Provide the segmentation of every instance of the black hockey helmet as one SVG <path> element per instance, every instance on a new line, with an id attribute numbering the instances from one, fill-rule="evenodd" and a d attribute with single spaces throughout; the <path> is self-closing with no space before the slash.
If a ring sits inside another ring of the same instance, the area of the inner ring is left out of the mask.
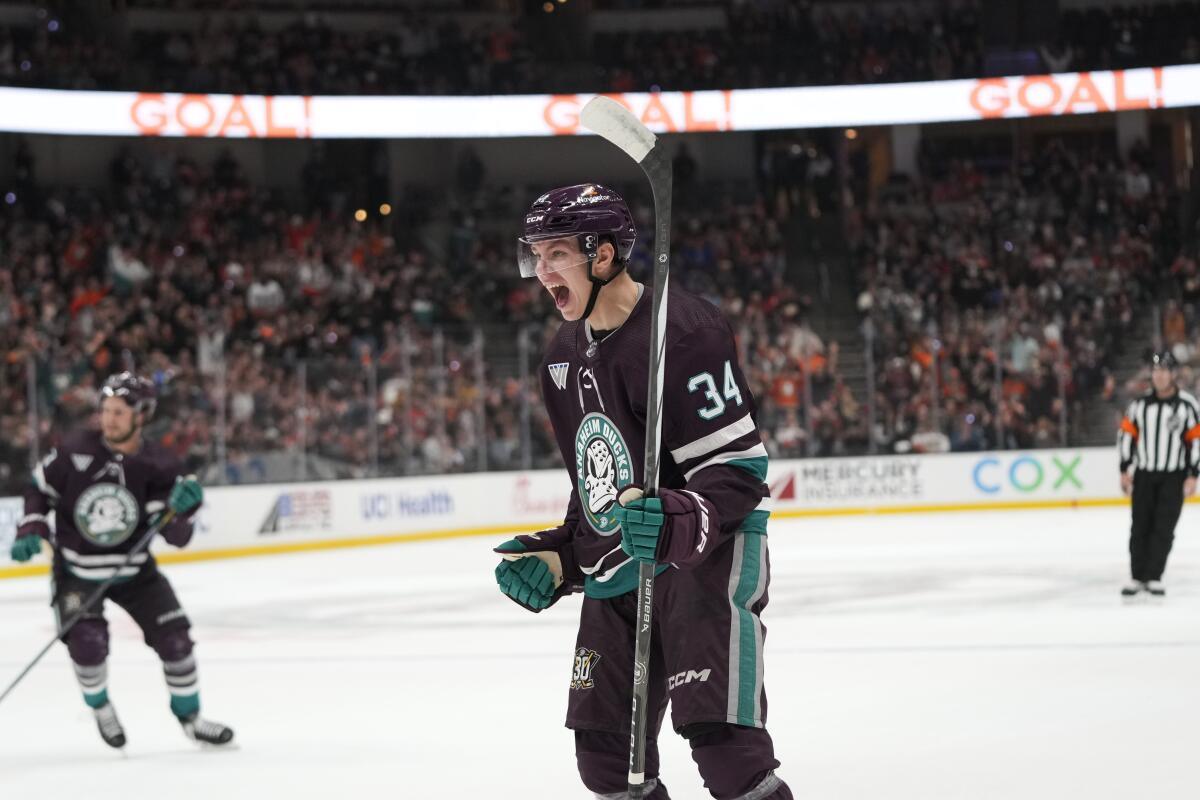
<path id="1" fill-rule="evenodd" d="M 101 389 L 101 397 L 120 397 L 136 411 L 144 414 L 144 421 L 148 421 L 152 417 L 156 407 L 157 395 L 154 383 L 146 378 L 138 376 L 129 370 L 109 376 Z"/>
<path id="2" fill-rule="evenodd" d="M 1178 368 L 1178 362 L 1172 352 L 1168 350 L 1153 351 L 1149 356 L 1148 362 L 1151 367 L 1159 367 L 1172 370 Z"/>

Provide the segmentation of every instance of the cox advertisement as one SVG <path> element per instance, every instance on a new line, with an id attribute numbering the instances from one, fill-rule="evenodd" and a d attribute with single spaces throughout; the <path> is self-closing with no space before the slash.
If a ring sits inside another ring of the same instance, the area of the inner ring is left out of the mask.
<path id="1" fill-rule="evenodd" d="M 1038 496 L 1073 495 L 1086 496 L 1083 450 L 1063 453 L 1020 453 L 1008 456 L 1001 454 L 984 455 L 976 460 L 971 470 L 971 479 L 975 489 L 986 495 L 995 496 Z M 1117 478 L 1115 465 L 1107 483 L 1116 484 Z M 1092 475 L 1093 484 L 1099 476 Z"/>

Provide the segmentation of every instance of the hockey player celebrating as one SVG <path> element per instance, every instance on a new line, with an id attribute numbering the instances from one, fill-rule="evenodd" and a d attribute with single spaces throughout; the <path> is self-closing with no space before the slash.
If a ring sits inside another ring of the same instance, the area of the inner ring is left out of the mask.
<path id="1" fill-rule="evenodd" d="M 129 555 L 156 517 L 169 508 L 176 514 L 160 531 L 171 545 L 184 547 L 193 535 L 191 518 L 202 503 L 203 490 L 193 475 L 183 475 L 180 463 L 162 448 L 142 440 L 142 428 L 154 412 L 156 391 L 150 381 L 125 372 L 109 377 L 102 389 L 99 431 L 83 431 L 71 435 L 36 466 L 10 556 L 17 561 L 27 561 L 40 551 L 43 539 L 53 544 L 53 609 L 59 623 L 76 614 L 98 583 L 117 577 L 104 596 L 123 608 L 143 630 L 145 641 L 161 658 L 172 710 L 189 738 L 202 743 L 224 745 L 233 740 L 232 728 L 201 718 L 197 674 L 188 620 L 169 583 L 148 551 Z M 122 748 L 127 740 L 107 692 L 108 630 L 101 599 L 63 636 L 87 705 L 93 709 L 101 736 L 111 747 Z M 55 531 L 50 533 L 47 514 L 55 511 Z"/>
<path id="2" fill-rule="evenodd" d="M 556 189 L 540 197 L 529 210 L 518 246 L 521 275 L 540 279 L 564 320 L 540 370 L 543 396 L 574 488 L 562 526 L 501 543 L 496 578 L 502 591 L 524 607 L 538 612 L 572 591 L 584 592 L 566 720 L 575 733 L 578 766 L 584 785 L 599 798 L 626 798 L 635 639 L 637 561 L 656 562 L 646 755 L 646 798 L 669 800 L 658 774 L 657 733 L 670 699 L 673 728 L 686 739 L 706 787 L 717 800 L 790 800 L 792 793 L 773 771 L 779 766 L 765 724 L 767 704 L 763 683 L 763 612 L 769 579 L 766 536 L 770 494 L 764 482 L 768 460 L 755 423 L 756 407 L 738 363 L 732 331 L 716 307 L 672 285 L 668 290 L 660 491 L 653 499 L 641 495 L 652 298 L 625 270 L 637 235 L 627 205 L 614 191 L 595 183 Z"/>

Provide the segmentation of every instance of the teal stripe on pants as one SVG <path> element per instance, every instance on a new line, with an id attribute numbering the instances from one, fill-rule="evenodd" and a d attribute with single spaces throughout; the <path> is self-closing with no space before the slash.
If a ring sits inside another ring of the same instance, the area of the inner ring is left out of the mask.
<path id="1" fill-rule="evenodd" d="M 736 572 L 736 582 L 731 578 L 732 595 L 731 604 L 733 615 L 731 636 L 730 693 L 729 713 L 730 721 L 740 725 L 755 727 L 761 725 L 756 712 L 761 691 L 762 669 L 758 621 L 750 609 L 761 597 L 765 589 L 764 551 L 763 534 L 741 532 L 736 543 L 733 568 Z"/>

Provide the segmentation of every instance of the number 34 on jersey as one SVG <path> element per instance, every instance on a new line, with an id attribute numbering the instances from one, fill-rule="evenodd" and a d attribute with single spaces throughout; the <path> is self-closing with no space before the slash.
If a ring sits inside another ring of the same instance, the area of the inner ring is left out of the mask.
<path id="1" fill-rule="evenodd" d="M 735 379 L 731 362 L 726 360 L 723 367 L 722 388 L 718 391 L 717 379 L 709 372 L 702 372 L 691 377 L 686 384 L 689 393 L 702 392 L 708 404 L 698 411 L 699 416 L 706 421 L 714 419 L 724 414 L 731 405 L 738 407 L 743 406 L 743 397 Z"/>

